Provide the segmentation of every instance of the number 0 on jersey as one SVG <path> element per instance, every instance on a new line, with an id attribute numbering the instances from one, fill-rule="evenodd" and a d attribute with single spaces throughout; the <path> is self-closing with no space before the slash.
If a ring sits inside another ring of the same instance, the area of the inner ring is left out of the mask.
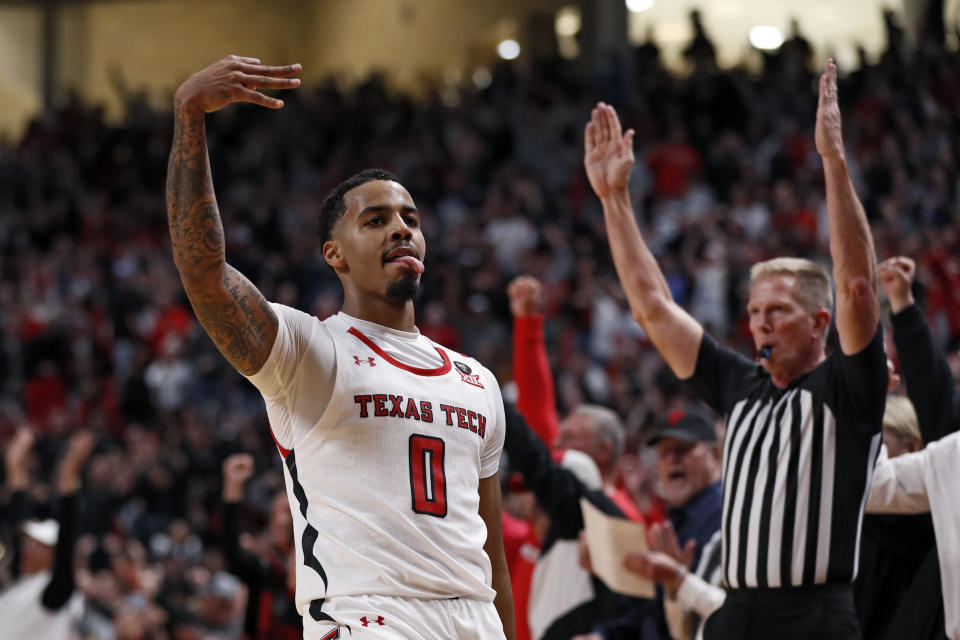
<path id="1" fill-rule="evenodd" d="M 414 512 L 439 517 L 446 517 L 447 511 L 444 454 L 445 445 L 442 439 L 424 435 L 414 434 L 409 437 L 409 453 L 412 506 Z"/>

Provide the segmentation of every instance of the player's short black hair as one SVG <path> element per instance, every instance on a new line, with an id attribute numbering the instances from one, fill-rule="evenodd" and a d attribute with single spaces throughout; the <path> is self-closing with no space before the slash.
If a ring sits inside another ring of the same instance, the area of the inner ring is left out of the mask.
<path id="1" fill-rule="evenodd" d="M 372 168 L 361 171 L 345 180 L 327 194 L 322 202 L 319 215 L 319 234 L 321 246 L 330 238 L 334 226 L 342 217 L 346 210 L 344 197 L 347 192 L 361 185 L 371 181 L 392 181 L 400 184 L 399 177 L 385 170 Z"/>

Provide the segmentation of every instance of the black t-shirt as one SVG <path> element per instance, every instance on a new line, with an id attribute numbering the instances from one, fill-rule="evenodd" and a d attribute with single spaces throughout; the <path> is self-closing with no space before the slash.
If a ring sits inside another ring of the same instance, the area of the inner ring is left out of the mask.
<path id="1" fill-rule="evenodd" d="M 727 426 L 723 459 L 723 576 L 727 587 L 782 587 L 853 581 L 863 513 L 870 478 L 879 448 L 887 382 L 886 358 L 880 326 L 869 344 L 857 354 L 847 356 L 837 350 L 815 368 L 783 389 L 777 388 L 761 365 L 703 335 L 695 372 L 685 383 L 717 412 L 725 416 Z"/>

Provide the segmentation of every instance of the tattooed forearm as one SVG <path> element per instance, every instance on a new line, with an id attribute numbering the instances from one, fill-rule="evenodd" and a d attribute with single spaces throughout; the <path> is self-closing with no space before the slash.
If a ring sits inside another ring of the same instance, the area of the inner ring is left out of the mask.
<path id="1" fill-rule="evenodd" d="M 200 322 L 223 355 L 242 373 L 249 375 L 259 370 L 269 354 L 277 333 L 278 319 L 273 309 L 252 283 L 225 262 L 224 234 L 214 192 L 205 138 L 203 115 L 188 114 L 177 106 L 173 145 L 169 160 L 166 197 L 173 255 L 187 294 Z"/>
<path id="2" fill-rule="evenodd" d="M 191 115 L 177 108 L 172 150 L 169 158 L 167 184 L 167 211 L 175 262 L 180 272 L 187 276 L 198 276 L 221 267 L 225 259 L 223 230 L 215 198 L 207 150 L 203 116 Z"/>

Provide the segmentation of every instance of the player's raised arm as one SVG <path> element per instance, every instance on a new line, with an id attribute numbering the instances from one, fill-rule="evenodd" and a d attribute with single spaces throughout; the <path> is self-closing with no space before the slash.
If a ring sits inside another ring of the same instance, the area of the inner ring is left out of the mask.
<path id="1" fill-rule="evenodd" d="M 831 253 L 836 294 L 836 322 L 841 349 L 845 354 L 853 354 L 862 350 L 870 341 L 876 332 L 879 320 L 879 310 L 877 294 L 877 269 L 874 245 L 864 210 L 855 192 L 847 166 L 841 128 L 841 118 L 837 95 L 837 70 L 833 60 L 828 60 L 819 84 L 819 101 L 816 120 L 815 141 L 824 166 Z"/>
<path id="2" fill-rule="evenodd" d="M 300 72 L 300 65 L 266 66 L 256 59 L 231 55 L 192 75 L 176 91 L 174 103 L 175 126 L 168 168 L 166 200 L 174 260 L 187 294 L 201 324 L 224 356 L 243 374 L 251 375 L 259 370 L 269 354 L 277 334 L 277 317 L 258 289 L 245 277 L 226 263 L 223 230 L 214 192 L 206 142 L 204 119 L 206 113 L 216 111 L 233 102 L 248 102 L 275 109 L 283 107 L 283 101 L 260 93 L 257 89 L 284 89 L 298 87 L 299 79 L 288 77 Z"/>
<path id="3" fill-rule="evenodd" d="M 635 219 L 628 188 L 629 177 L 634 164 L 633 129 L 623 134 L 616 112 L 609 105 L 598 103 L 585 130 L 585 167 L 589 181 L 602 204 L 608 238 L 617 272 L 630 304 L 633 317 L 640 323 L 653 343 L 676 375 L 683 380 L 694 373 L 703 331 L 702 327 L 674 301 L 660 267 L 644 241 Z"/>

